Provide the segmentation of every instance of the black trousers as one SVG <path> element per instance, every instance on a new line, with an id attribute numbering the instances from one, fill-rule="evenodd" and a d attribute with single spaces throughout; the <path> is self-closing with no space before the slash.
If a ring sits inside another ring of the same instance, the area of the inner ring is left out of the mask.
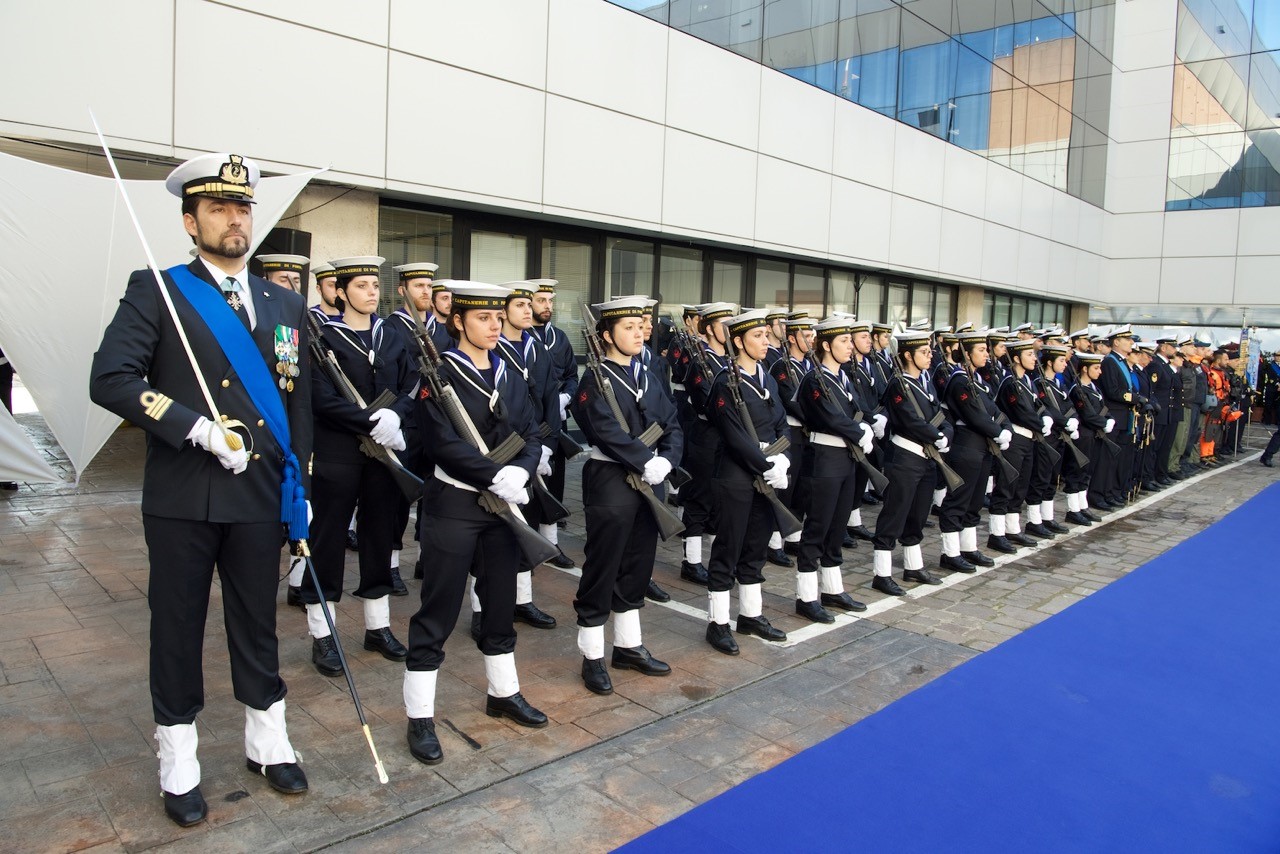
<path id="1" fill-rule="evenodd" d="M 1155 449 L 1154 474 L 1158 479 L 1167 479 L 1169 474 L 1168 459 L 1175 440 L 1179 422 L 1171 420 L 1168 424 L 1158 425 Z"/>
<path id="2" fill-rule="evenodd" d="M 907 546 L 918 545 L 923 539 L 923 526 L 931 507 L 937 467 L 933 461 L 899 447 L 895 451 L 887 473 L 889 483 L 877 521 L 873 543 L 874 550 L 892 550 L 897 542 Z"/>
<path id="3" fill-rule="evenodd" d="M 1026 500 L 1028 504 L 1039 504 L 1040 502 L 1052 500 L 1056 492 L 1058 473 L 1068 452 L 1063 441 L 1055 435 L 1035 444 L 1033 449 L 1031 471 Z M 1057 455 L 1056 459 L 1051 459 L 1049 448 Z"/>
<path id="4" fill-rule="evenodd" d="M 693 427 L 688 435 L 687 469 L 692 479 L 679 490 L 683 512 L 682 520 L 685 526 L 683 537 L 688 538 L 717 533 L 717 495 L 714 484 L 717 461 L 720 451 L 719 434 L 705 422 L 695 418 Z"/>
<path id="5" fill-rule="evenodd" d="M 1063 491 L 1069 494 L 1087 490 L 1100 462 L 1097 458 L 1108 454 L 1106 447 L 1095 438 L 1095 431 L 1082 425 L 1079 439 L 1074 443 L 1089 460 L 1088 464 L 1083 468 L 1075 464 L 1074 458 L 1068 452 L 1064 455 L 1061 480 Z"/>
<path id="6" fill-rule="evenodd" d="M 808 479 L 797 476 L 807 458 L 809 442 L 800 428 L 792 428 L 791 435 L 792 442 L 785 454 L 790 462 L 789 472 L 791 476 L 786 489 L 775 491 L 785 507 L 791 510 L 798 519 L 804 519 L 809 499 L 808 492 Z"/>
<path id="7" fill-rule="evenodd" d="M 150 683 L 155 723 L 164 726 L 192 723 L 204 706 L 202 655 L 211 583 L 216 566 L 220 580 L 234 695 L 239 702 L 262 711 L 286 695 L 286 687 L 279 675 L 275 600 L 279 578 L 282 529 L 280 522 L 222 524 L 143 515 L 150 567 L 148 601 L 151 613 L 150 638 Z"/>
<path id="8" fill-rule="evenodd" d="M 644 606 L 646 592 L 652 573 L 658 538 L 658 529 L 652 513 L 638 493 L 626 482 L 626 470 L 622 465 L 598 460 L 590 460 L 584 466 L 582 483 L 586 533 L 583 570 L 574 604 L 578 626 L 603 626 L 611 613 L 638 609 Z"/>
<path id="9" fill-rule="evenodd" d="M 955 431 L 954 442 L 947 456 L 947 462 L 964 481 L 958 489 L 949 489 L 939 510 L 939 530 L 944 533 L 956 533 L 978 524 L 985 494 L 987 481 L 995 460 L 988 451 L 985 438 L 964 426 L 958 426 Z"/>
<path id="10" fill-rule="evenodd" d="M 0 365 L 0 405 L 3 405 L 6 410 L 12 412 L 12 388 L 15 372 L 11 364 Z"/>
<path id="11" fill-rule="evenodd" d="M 360 583 L 353 595 L 369 599 L 381 598 L 391 593 L 390 554 L 398 533 L 395 527 L 399 522 L 400 502 L 403 496 L 386 467 L 372 460 L 357 465 L 316 460 L 312 478 L 313 526 L 312 552 L 314 565 L 327 601 L 340 602 L 344 575 L 346 532 L 351 515 L 358 501 L 360 508 L 358 547 Z M 307 604 L 316 604 L 319 600 L 312 585 L 303 585 L 300 598 Z"/>
<path id="12" fill-rule="evenodd" d="M 995 481 L 990 504 L 990 515 L 1004 515 L 1020 512 L 1027 497 L 1030 482 L 1032 465 L 1033 440 L 1014 432 L 1011 441 L 1009 449 L 1003 452 L 1003 456 L 1018 472 L 1018 478 L 1007 478 L 999 467 L 995 469 Z"/>
<path id="13" fill-rule="evenodd" d="M 1123 503 L 1127 502 L 1132 483 L 1135 463 L 1137 458 L 1137 451 L 1134 433 L 1120 433 L 1114 435 L 1114 440 L 1120 447 L 1120 452 L 1116 459 L 1114 475 L 1111 479 L 1106 497 L 1112 503 Z"/>
<path id="14" fill-rule="evenodd" d="M 776 527 L 776 520 L 771 506 L 767 499 L 755 490 L 750 475 L 728 459 L 721 459 L 717 478 L 712 482 L 717 510 L 717 528 L 707 569 L 710 578 L 708 588 L 712 592 L 730 591 L 735 581 L 741 584 L 754 584 L 764 582 L 763 570 L 769 538 Z"/>
<path id="15" fill-rule="evenodd" d="M 1262 458 L 1270 461 L 1275 454 L 1280 450 L 1280 429 L 1277 429 L 1271 437 L 1262 455 Z"/>
<path id="16" fill-rule="evenodd" d="M 550 460 L 552 474 L 544 478 L 547 489 L 557 500 L 563 502 L 565 486 L 566 468 L 566 458 L 552 437 L 546 441 L 552 441 L 553 453 Z"/>
<path id="17" fill-rule="evenodd" d="M 515 577 L 520 555 L 516 540 L 505 523 L 495 517 L 483 519 L 438 517 L 429 512 L 419 521 L 419 536 L 422 548 L 427 556 L 419 609 L 410 620 L 408 640 L 409 654 L 406 665 L 408 670 L 436 670 L 445 659 L 444 646 L 457 621 L 465 594 L 468 574 L 476 576 L 475 591 L 481 602 L 481 637 L 477 645 L 484 655 L 497 655 L 513 652 L 516 644 L 513 616 L 515 607 Z M 445 490 L 464 491 L 448 485 Z"/>
<path id="18" fill-rule="evenodd" d="M 842 546 L 849 515 L 859 498 L 857 473 L 858 467 L 852 465 L 848 449 L 815 444 L 811 444 L 799 478 L 807 495 L 808 507 L 803 523 L 798 564 L 798 572 L 816 572 L 820 566 L 840 566 L 843 559 Z"/>

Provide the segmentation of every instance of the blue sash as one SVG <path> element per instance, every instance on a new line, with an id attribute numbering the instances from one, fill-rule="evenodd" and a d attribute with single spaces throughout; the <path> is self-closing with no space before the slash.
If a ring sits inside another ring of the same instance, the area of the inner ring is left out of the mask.
<path id="1" fill-rule="evenodd" d="M 211 331 L 282 451 L 284 459 L 281 493 L 281 522 L 289 526 L 289 539 L 304 540 L 308 538 L 308 528 L 305 491 L 301 484 L 300 467 L 292 448 L 288 419 L 277 388 L 248 329 L 221 296 L 219 291 L 197 277 L 186 266 L 178 265 L 165 270 Z M 252 294 L 246 293 L 247 298 L 252 299 Z"/>

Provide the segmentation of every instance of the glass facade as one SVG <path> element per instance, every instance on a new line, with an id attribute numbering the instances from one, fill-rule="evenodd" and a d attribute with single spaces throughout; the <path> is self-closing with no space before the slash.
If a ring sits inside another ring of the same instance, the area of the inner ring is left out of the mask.
<path id="1" fill-rule="evenodd" d="M 650 18 L 740 54 L 988 158 L 1095 205 L 1103 205 L 1111 84 L 1115 0 L 668 0 L 610 0 Z"/>
<path id="2" fill-rule="evenodd" d="M 1280 3 L 1275 0 L 1179 0 L 1178 13 L 1166 209 L 1179 210 L 1280 205 L 1280 49 Z"/>
<path id="3" fill-rule="evenodd" d="M 439 265 L 436 278 L 452 278 L 453 217 L 448 214 L 389 207 L 380 207 L 378 253 L 387 260 L 380 273 L 381 284 L 378 313 L 384 317 L 400 305 L 401 300 L 397 291 L 398 278 L 392 268 L 397 265 L 418 262 L 431 262 Z"/>
<path id="4" fill-rule="evenodd" d="M 1038 328 L 1045 328 L 1051 326 L 1064 326 L 1069 318 L 1069 305 L 1065 303 L 1022 297 L 1012 294 L 988 292 L 984 295 L 984 322 L 990 327 L 996 328 L 1004 326 L 1013 327 L 1030 322 Z"/>

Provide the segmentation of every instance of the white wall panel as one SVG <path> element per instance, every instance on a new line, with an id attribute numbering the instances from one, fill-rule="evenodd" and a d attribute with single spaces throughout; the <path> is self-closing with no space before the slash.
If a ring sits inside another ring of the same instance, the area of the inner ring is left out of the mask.
<path id="1" fill-rule="evenodd" d="M 1100 255 L 1105 254 L 1104 245 L 1104 237 L 1110 217 L 1108 213 L 1102 209 L 1083 202 L 1080 207 L 1080 212 L 1078 244 L 1082 250 Z"/>
<path id="2" fill-rule="evenodd" d="M 1020 228 L 1021 220 L 1022 185 L 1026 179 L 1020 174 L 1006 167 L 993 162 L 987 162 L 987 189 L 985 219 L 1012 228 Z"/>
<path id="3" fill-rule="evenodd" d="M 1173 76 L 1172 66 L 1166 65 L 1112 75 L 1112 109 L 1109 126 L 1109 136 L 1118 142 L 1123 143 L 1142 140 L 1167 139 L 1169 134 L 1169 120 L 1172 96 Z"/>
<path id="4" fill-rule="evenodd" d="M 218 0 L 224 5 L 240 7 L 248 12 L 306 26 L 351 38 L 382 45 L 387 45 L 388 27 L 388 6 L 385 0 L 378 2 L 353 3 L 346 0 Z"/>
<path id="5" fill-rule="evenodd" d="M 467 0 L 467 14 L 459 14 L 457 3 L 412 0 L 390 0 L 390 40 L 392 49 L 537 88 L 544 87 L 546 79 L 548 0 Z M 367 4 L 343 2 L 343 7 L 363 13 Z M 413 101 L 399 103 L 392 101 L 392 110 L 409 108 Z"/>
<path id="6" fill-rule="evenodd" d="M 899 123 L 895 126 L 896 144 L 894 167 L 893 190 L 895 194 L 903 195 L 940 206 L 943 200 L 945 149 L 950 146 L 935 137 L 921 131 Z"/>
<path id="7" fill-rule="evenodd" d="M 1019 246 L 1017 283 L 1020 288 L 1041 293 L 1047 291 L 1050 248 L 1050 241 L 1024 233 L 1019 236 Z"/>
<path id="8" fill-rule="evenodd" d="M 549 23 L 545 48 L 547 55 L 547 89 L 551 92 L 657 122 L 664 121 L 668 28 L 612 4 L 598 0 L 550 0 Z M 543 50 L 545 45 L 531 42 L 530 50 Z"/>
<path id="9" fill-rule="evenodd" d="M 1169 145 L 1167 138 L 1122 144 L 1112 142 L 1109 146 L 1106 197 L 1106 210 L 1115 213 L 1156 211 L 1164 209 Z"/>
<path id="10" fill-rule="evenodd" d="M 1045 287 L 1049 294 L 1079 294 L 1085 292 L 1078 278 L 1079 261 L 1086 254 L 1061 243 L 1049 242 L 1049 260 Z"/>
<path id="11" fill-rule="evenodd" d="M 665 227 L 732 236 L 748 239 L 754 234 L 757 153 L 677 130 L 667 129 L 664 178 L 661 219 Z"/>
<path id="12" fill-rule="evenodd" d="M 985 215 L 987 187 L 988 161 L 984 158 L 953 145 L 945 145 L 943 192 L 942 203 L 944 207 L 980 218 Z"/>
<path id="13" fill-rule="evenodd" d="M 1140 257 L 1159 257 L 1162 251 L 1165 216 L 1162 212 L 1148 212 L 1149 213 L 1113 214 L 1108 217 L 1104 243 L 1104 254 L 1111 258 Z"/>
<path id="14" fill-rule="evenodd" d="M 927 271 L 937 271 L 939 266 L 942 222 L 942 209 L 938 206 L 894 194 L 892 201 L 892 221 L 890 234 L 889 255 L 889 264 Z"/>
<path id="15" fill-rule="evenodd" d="M 833 170 L 837 175 L 887 190 L 892 187 L 896 121 L 866 108 L 841 99 L 836 99 L 834 118 L 835 127 L 833 159 Z"/>
<path id="16" fill-rule="evenodd" d="M 939 270 L 950 276 L 978 280 L 982 274 L 983 220 L 979 218 L 943 208 L 941 219 L 939 262 Z"/>
<path id="17" fill-rule="evenodd" d="M 1090 254 L 1083 254 L 1078 257 L 1076 273 L 1077 286 L 1064 292 L 1080 299 L 1093 303 L 1104 301 L 1104 286 L 1102 280 L 1103 259 L 1096 255 Z"/>
<path id="18" fill-rule="evenodd" d="M 393 109 L 388 119 L 387 174 L 397 180 L 508 199 L 538 202 L 542 200 L 544 92 L 407 55 L 392 53 L 390 103 L 414 105 L 412 109 Z M 465 121 L 441 123 L 440 116 L 465 116 Z M 476 103 L 486 103 L 486 110 L 473 110 Z"/>
<path id="19" fill-rule="evenodd" d="M 1102 266 L 1102 293 L 1101 300 L 1108 303 L 1129 303 L 1138 304 L 1155 302 L 1159 298 L 1161 270 L 1161 262 L 1159 258 L 1109 260 Z"/>
<path id="20" fill-rule="evenodd" d="M 705 43 L 691 36 L 672 31 L 669 46 L 666 122 L 670 126 L 753 150 L 758 147 L 760 126 L 760 91 L 762 74 L 769 73 L 758 63 L 725 50 L 707 51 Z"/>
<path id="21" fill-rule="evenodd" d="M 1114 5 L 1114 27 L 1115 37 L 1113 41 L 1112 58 L 1118 68 L 1125 71 L 1169 64 L 1173 56 L 1174 36 L 1176 21 L 1176 4 L 1167 0 L 1126 0 Z"/>
<path id="22" fill-rule="evenodd" d="M 1239 209 L 1179 211 L 1165 213 L 1163 251 L 1164 257 L 1209 256 L 1235 255 L 1239 228 Z M 1273 245 L 1272 252 L 1280 247 Z"/>
<path id="23" fill-rule="evenodd" d="M 835 104 L 833 96 L 813 86 L 780 73 L 766 73 L 761 76 L 760 119 L 760 153 L 827 172 L 832 170 Z"/>
<path id="24" fill-rule="evenodd" d="M 1005 287 L 1013 286 L 1016 282 L 1018 269 L 1019 231 L 988 221 L 984 223 L 982 277 L 985 281 Z"/>
<path id="25" fill-rule="evenodd" d="M 40 3 L 6 2 L 0 14 L 9 36 L 0 57 L 0 118 L 29 125 L 94 133 L 88 110 L 93 110 L 107 137 L 171 144 L 173 55 L 173 5 L 171 0 L 131 0 L 119 3 L 89 3 L 54 0 Z M 129 45 L 103 34 L 124 35 L 126 20 Z"/>
<path id="26" fill-rule="evenodd" d="M 1234 288 L 1235 258 L 1167 258 L 1162 260 L 1159 301 L 1170 303 L 1209 304 L 1226 303 Z"/>
<path id="27" fill-rule="evenodd" d="M 892 195 L 885 190 L 834 177 L 831 183 L 830 250 L 833 254 L 879 263 L 887 262 L 889 254 L 889 240 L 892 211 Z"/>
<path id="28" fill-rule="evenodd" d="M 1265 255 L 1280 253 L 1280 207 L 1245 208 L 1240 211 L 1238 249 L 1239 254 L 1243 256 L 1254 255 Z"/>
<path id="29" fill-rule="evenodd" d="M 801 248 L 822 253 L 827 251 L 829 224 L 831 178 L 828 174 L 769 157 L 760 154 L 758 161 L 758 185 L 756 201 L 756 240 L 774 245 Z"/>
<path id="30" fill-rule="evenodd" d="M 662 174 L 664 131 L 663 126 L 548 94 L 547 102 L 544 204 L 555 207 L 602 214 L 657 225 L 661 217 Z"/>
<path id="31" fill-rule="evenodd" d="M 1047 236 L 1051 239 L 1072 246 L 1078 246 L 1081 220 L 1085 203 L 1063 192 L 1052 193 L 1051 227 Z"/>
<path id="32" fill-rule="evenodd" d="M 1250 305 L 1273 305 L 1278 301 L 1277 289 L 1280 285 L 1280 256 L 1273 255 L 1260 257 L 1241 257 L 1236 259 L 1236 266 L 1233 302 L 1237 304 Z"/>
<path id="33" fill-rule="evenodd" d="M 1058 191 L 1047 185 L 1032 179 L 1024 179 L 1022 189 L 1020 229 L 1028 233 L 1047 238 L 1052 232 L 1053 206 L 1053 197 Z"/>

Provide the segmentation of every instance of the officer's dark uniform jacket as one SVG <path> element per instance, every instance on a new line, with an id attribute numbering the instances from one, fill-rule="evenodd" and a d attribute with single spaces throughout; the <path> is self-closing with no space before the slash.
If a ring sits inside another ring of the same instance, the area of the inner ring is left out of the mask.
<path id="1" fill-rule="evenodd" d="M 91 401 L 147 431 L 147 463 L 143 471 L 142 513 L 167 518 L 225 523 L 263 522 L 280 518 L 283 454 L 208 327 L 166 274 L 165 281 L 218 412 L 245 423 L 251 440 L 245 447 L 253 451 L 247 469 L 238 476 L 223 468 L 216 456 L 186 440 L 200 415 L 212 419 L 167 308 L 163 304 L 151 270 L 135 271 L 91 365 Z M 297 293 L 276 287 L 260 277 L 248 275 L 248 287 L 257 319 L 252 335 L 268 372 L 276 362 L 274 339 L 277 326 L 298 334 L 299 370 L 292 392 L 277 390 L 288 417 L 293 451 L 300 463 L 304 486 L 309 487 L 308 461 L 312 450 L 311 388 L 305 301 Z M 187 268 L 211 287 L 217 287 L 203 262 L 197 258 Z"/>
<path id="2" fill-rule="evenodd" d="M 1115 418 L 1117 432 L 1129 434 L 1133 432 L 1132 408 L 1142 406 L 1146 401 L 1131 383 L 1131 375 L 1128 364 L 1116 353 L 1110 353 L 1102 361 L 1102 372 L 1099 383 L 1106 405 Z"/>
<path id="3" fill-rule="evenodd" d="M 620 425 L 596 379 L 594 371 L 587 370 L 579 384 L 577 395 L 571 403 L 571 411 L 589 444 L 630 472 L 641 474 L 646 464 L 656 453 L 674 466 L 679 464 L 683 446 L 683 436 L 674 405 L 662 390 L 660 384 L 650 371 L 642 368 L 637 384 L 636 372 L 606 359 L 601 365 L 601 370 L 609 381 L 620 409 L 627 422 L 625 431 Z M 652 423 L 662 424 L 665 432 L 653 449 L 636 438 Z"/>
<path id="4" fill-rule="evenodd" d="M 1143 371 L 1146 377 L 1152 402 L 1156 404 L 1155 416 L 1155 424 L 1160 425 L 1175 423 L 1181 419 L 1181 404 L 1173 404 L 1174 385 L 1177 373 L 1173 367 L 1158 354 L 1153 354 L 1149 364 Z"/>
<path id="5" fill-rule="evenodd" d="M 716 470 L 716 477 L 723 480 L 749 481 L 754 475 L 761 475 L 773 465 L 765 459 L 759 443 L 770 444 L 782 436 L 789 436 L 785 409 L 772 376 L 759 364 L 754 376 L 745 375 L 736 365 L 721 370 L 714 378 L 707 406 L 707 416 L 724 441 Z M 741 394 L 756 431 L 758 443 L 749 433 L 742 421 L 728 386 L 729 369 L 738 370 L 741 378 Z"/>

